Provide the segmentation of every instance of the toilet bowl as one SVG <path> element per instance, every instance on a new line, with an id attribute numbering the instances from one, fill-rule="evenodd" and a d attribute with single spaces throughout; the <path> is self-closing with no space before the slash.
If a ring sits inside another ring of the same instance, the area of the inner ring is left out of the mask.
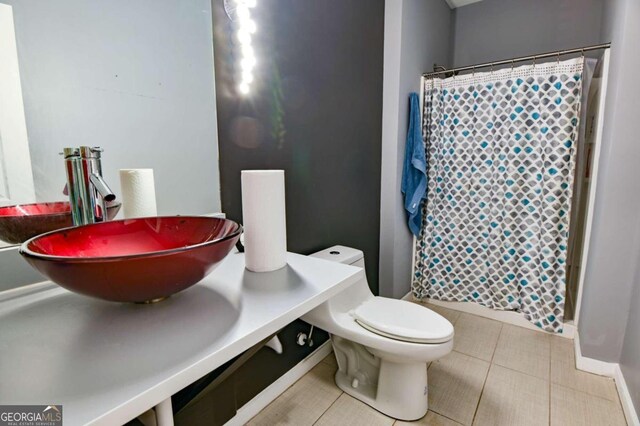
<path id="1" fill-rule="evenodd" d="M 331 340 L 338 365 L 335 380 L 340 389 L 390 417 L 403 420 L 416 420 L 424 416 L 428 409 L 427 362 L 441 358 L 452 350 L 454 330 L 450 322 L 443 317 L 423 306 L 406 301 L 374 296 L 364 278 L 302 317 L 304 321 L 323 329 L 331 334 Z M 342 246 L 335 246 L 311 255 L 323 259 L 364 267 L 364 257 L 362 251 Z"/>

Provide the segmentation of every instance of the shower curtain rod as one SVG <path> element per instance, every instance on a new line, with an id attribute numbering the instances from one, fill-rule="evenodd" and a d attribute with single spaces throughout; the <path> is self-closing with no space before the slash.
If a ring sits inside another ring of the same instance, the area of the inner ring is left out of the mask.
<path id="1" fill-rule="evenodd" d="M 611 42 L 600 44 L 565 50 L 561 50 L 539 54 L 513 58 L 511 59 L 489 62 L 473 65 L 459 67 L 438 71 L 423 73 L 421 77 L 429 78 L 441 74 L 470 70 L 474 70 L 480 68 L 492 67 L 496 65 L 512 64 L 518 62 L 523 62 L 527 61 L 553 57 L 558 57 L 564 55 L 578 53 L 582 53 L 595 50 L 610 48 Z"/>

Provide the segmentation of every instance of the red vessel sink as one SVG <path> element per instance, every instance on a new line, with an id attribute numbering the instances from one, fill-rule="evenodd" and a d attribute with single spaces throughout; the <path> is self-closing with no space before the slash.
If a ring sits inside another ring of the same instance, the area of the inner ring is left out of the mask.
<path id="1" fill-rule="evenodd" d="M 69 202 L 62 201 L 60 202 L 55 202 L 28 204 L 0 207 L 0 240 L 12 244 L 19 244 L 35 236 L 58 229 L 70 227 L 73 225 L 72 220 L 71 210 Z M 122 204 L 118 202 L 107 203 L 107 215 L 110 221 L 116 216 Z"/>
<path id="2" fill-rule="evenodd" d="M 24 243 L 19 251 L 31 265 L 52 281 L 73 292 L 110 301 L 123 302 L 150 302 L 159 300 L 185 289 L 198 282 L 215 268 L 233 248 L 240 236 L 243 227 L 232 221 L 218 218 L 185 216 L 171 216 L 120 220 L 64 229 L 38 236 Z"/>

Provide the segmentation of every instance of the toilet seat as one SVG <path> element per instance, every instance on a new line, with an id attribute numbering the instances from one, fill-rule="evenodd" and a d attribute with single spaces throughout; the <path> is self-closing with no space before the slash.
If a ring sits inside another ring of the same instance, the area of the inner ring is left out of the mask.
<path id="1" fill-rule="evenodd" d="M 423 306 L 406 301 L 379 297 L 373 297 L 360 305 L 351 313 L 357 323 L 364 328 L 376 334 L 402 341 L 413 343 L 442 343 L 453 339 L 454 329 L 450 322 L 440 315 Z"/>

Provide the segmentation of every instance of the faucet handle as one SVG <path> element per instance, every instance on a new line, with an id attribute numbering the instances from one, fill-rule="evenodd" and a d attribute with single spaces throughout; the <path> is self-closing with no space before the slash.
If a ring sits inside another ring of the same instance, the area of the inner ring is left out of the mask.
<path id="1" fill-rule="evenodd" d="M 60 152 L 59 155 L 63 155 L 65 159 L 68 158 L 75 156 L 79 156 L 80 155 L 80 151 L 78 148 L 66 147 L 64 149 L 63 147 L 63 152 Z"/>
<path id="2" fill-rule="evenodd" d="M 101 153 L 104 151 L 101 147 L 97 147 L 81 146 L 79 149 L 81 157 L 86 158 L 94 158 L 98 159 L 101 157 Z"/>

